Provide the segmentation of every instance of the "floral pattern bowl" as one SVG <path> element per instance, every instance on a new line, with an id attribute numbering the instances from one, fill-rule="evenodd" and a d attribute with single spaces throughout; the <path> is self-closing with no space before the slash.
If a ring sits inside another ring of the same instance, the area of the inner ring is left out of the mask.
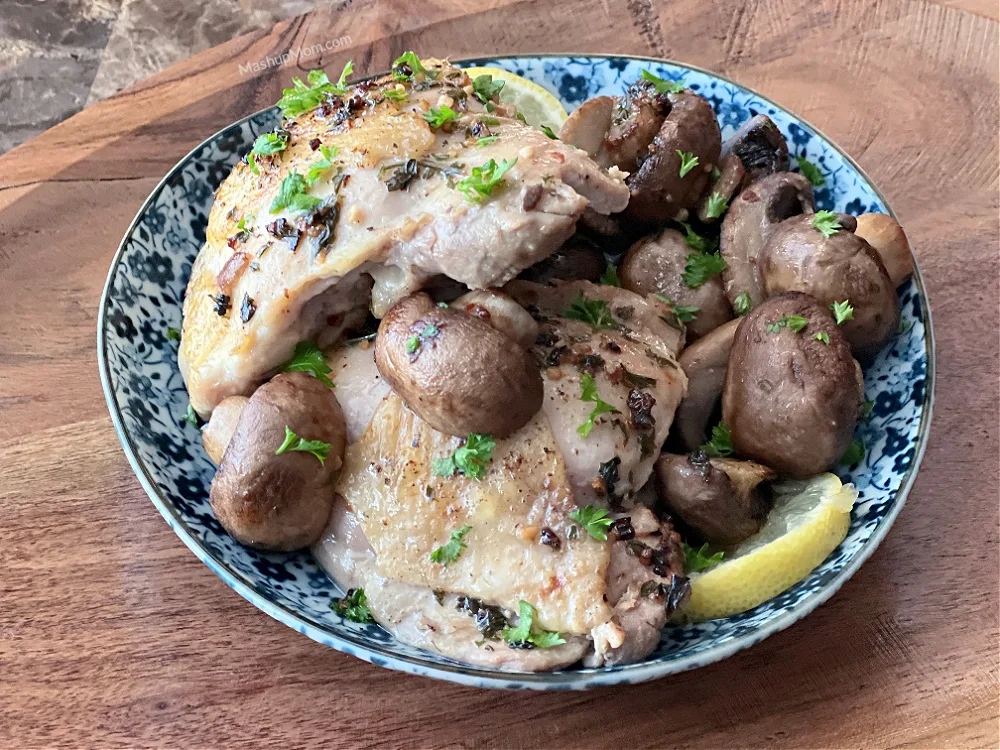
<path id="1" fill-rule="evenodd" d="M 202 243 L 215 189 L 260 134 L 278 124 L 277 110 L 271 107 L 232 124 L 196 147 L 169 172 L 143 205 L 113 259 L 103 296 L 98 326 L 99 367 L 110 413 L 131 465 L 155 505 L 183 542 L 232 588 L 268 614 L 313 639 L 377 665 L 474 686 L 543 689 L 581 689 L 653 679 L 720 660 L 792 624 L 832 596 L 876 548 L 902 507 L 926 445 L 933 395 L 934 351 L 929 308 L 919 272 L 899 291 L 903 322 L 899 334 L 866 371 L 866 398 L 874 402 L 870 415 L 857 430 L 868 451 L 864 461 L 841 475 L 860 492 L 846 540 L 804 580 L 768 602 L 738 616 L 692 625 L 666 627 L 657 650 L 642 662 L 615 668 L 577 668 L 548 673 L 513 673 L 473 667 L 400 643 L 379 627 L 348 622 L 329 607 L 341 593 L 308 554 L 270 555 L 249 550 L 232 540 L 214 518 L 207 498 L 214 468 L 201 448 L 198 431 L 184 420 L 188 400 L 177 365 L 173 329 L 180 329 L 183 292 L 195 257 Z M 492 65 L 512 71 L 551 89 L 570 111 L 588 97 L 620 93 L 645 67 L 661 77 L 682 81 L 712 102 L 726 138 L 741 123 L 757 113 L 767 113 L 783 132 L 794 155 L 806 157 L 821 169 L 826 184 L 815 192 L 819 207 L 854 214 L 891 211 L 879 192 L 848 156 L 813 127 L 757 93 L 708 72 L 672 62 L 617 56 L 535 56 L 473 59 L 467 65 Z"/>

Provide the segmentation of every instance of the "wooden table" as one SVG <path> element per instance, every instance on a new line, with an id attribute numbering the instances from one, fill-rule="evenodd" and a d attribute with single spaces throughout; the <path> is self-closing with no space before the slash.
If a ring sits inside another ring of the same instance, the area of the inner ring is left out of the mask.
<path id="1" fill-rule="evenodd" d="M 702 0 L 346 0 L 339 5 L 217 47 L 83 112 L 0 159 L 0 653 L 0 744 L 4 747 L 566 747 L 998 747 L 998 171 L 998 7 L 988 0 L 797 0 L 706 3 Z M 883 188 L 908 230 L 930 292 L 938 341 L 936 409 L 929 447 L 909 502 L 882 546 L 842 591 L 807 620 L 722 663 L 646 685 L 579 694 L 531 694 L 473 690 L 375 668 L 300 637 L 242 600 L 193 557 L 163 522 L 130 471 L 106 411 L 96 368 L 95 329 L 99 296 L 112 253 L 135 212 L 163 174 L 194 145 L 230 121 L 275 101 L 293 69 L 240 74 L 246 62 L 349 36 L 351 41 L 321 60 L 332 71 L 353 57 L 357 73 L 382 71 L 406 48 L 439 56 L 544 51 L 618 52 L 669 57 L 713 69 L 761 91 L 809 119 L 847 149 Z"/>

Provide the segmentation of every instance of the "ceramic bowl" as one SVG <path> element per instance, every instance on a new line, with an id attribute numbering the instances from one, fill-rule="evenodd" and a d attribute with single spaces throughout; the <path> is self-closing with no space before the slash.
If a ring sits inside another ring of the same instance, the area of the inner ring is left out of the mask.
<path id="1" fill-rule="evenodd" d="M 99 366 L 109 408 L 129 461 L 154 504 L 184 543 L 229 586 L 268 614 L 310 638 L 380 666 L 480 687 L 575 689 L 644 681 L 715 662 L 792 624 L 832 596 L 876 548 L 904 504 L 925 446 L 931 414 L 934 361 L 930 314 L 919 272 L 899 292 L 903 322 L 899 334 L 866 371 L 866 397 L 875 403 L 870 415 L 857 429 L 868 450 L 863 463 L 841 475 L 861 492 L 846 540 L 804 580 L 768 602 L 738 616 L 687 626 L 667 626 L 657 650 L 642 662 L 617 668 L 571 669 L 548 673 L 512 673 L 468 666 L 401 643 L 377 626 L 344 621 L 329 605 L 341 593 L 308 554 L 267 555 L 244 548 L 227 535 L 212 514 L 207 496 L 214 469 L 201 447 L 198 431 L 183 420 L 188 401 L 168 329 L 181 327 L 182 296 L 195 256 L 202 244 L 214 191 L 260 133 L 270 131 L 280 120 L 274 107 L 232 124 L 196 147 L 167 174 L 139 211 L 113 259 L 101 304 L 98 335 Z M 498 66 L 526 77 L 553 91 L 570 111 L 593 95 L 618 94 L 646 68 L 662 77 L 680 81 L 710 100 L 726 137 L 753 114 L 767 113 L 783 131 L 793 155 L 806 157 L 821 169 L 827 182 L 816 191 L 817 207 L 853 214 L 891 211 L 876 187 L 842 150 L 810 125 L 759 94 L 709 72 L 666 61 L 615 56 L 532 56 L 476 59 L 462 64 Z"/>

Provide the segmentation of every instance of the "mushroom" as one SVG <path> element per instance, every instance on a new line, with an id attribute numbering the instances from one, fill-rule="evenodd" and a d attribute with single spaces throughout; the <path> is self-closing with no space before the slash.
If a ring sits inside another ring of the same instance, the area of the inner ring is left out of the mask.
<path id="1" fill-rule="evenodd" d="M 616 98 L 609 96 L 599 96 L 583 102 L 577 109 L 573 111 L 562 125 L 558 134 L 559 139 L 581 149 L 605 168 L 612 165 L 603 148 L 605 139 L 611 127 L 613 114 L 616 106 Z"/>
<path id="2" fill-rule="evenodd" d="M 518 278 L 539 283 L 548 283 L 555 279 L 568 281 L 581 280 L 596 282 L 605 270 L 606 266 L 604 255 L 592 242 L 576 235 L 553 254 L 522 271 Z M 595 212 L 595 216 L 602 216 Z"/>
<path id="3" fill-rule="evenodd" d="M 825 306 L 848 300 L 853 308 L 853 317 L 842 324 L 841 330 L 857 356 L 864 359 L 873 357 L 896 332 L 899 324 L 900 310 L 895 288 L 876 251 L 862 238 L 854 234 L 855 220 L 853 216 L 839 215 L 836 222 L 826 232 L 834 232 L 827 237 L 817 226 L 813 216 L 793 217 L 781 223 L 771 234 L 759 257 L 758 266 L 764 293 L 768 296 L 789 291 L 805 292 Z"/>
<path id="4" fill-rule="evenodd" d="M 878 213 L 866 213 L 856 217 L 857 225 L 854 233 L 865 240 L 877 251 L 894 287 L 898 287 L 913 274 L 913 256 L 906 235 L 897 221 L 890 216 Z"/>
<path id="5" fill-rule="evenodd" d="M 721 278 L 717 274 L 695 288 L 688 287 L 683 278 L 687 258 L 692 252 L 681 233 L 672 229 L 667 229 L 657 235 L 651 235 L 640 240 L 631 247 L 625 256 L 619 271 L 622 288 L 644 295 L 657 293 L 668 298 L 673 306 L 692 306 L 697 308 L 690 321 L 685 321 L 689 340 L 694 340 L 732 319 L 732 310 L 725 295 Z"/>
<path id="6" fill-rule="evenodd" d="M 643 156 L 636 172 L 627 179 L 631 194 L 626 213 L 634 219 L 644 223 L 655 223 L 672 218 L 686 218 L 688 209 L 695 205 L 702 196 L 713 166 L 718 162 L 721 148 L 721 134 L 711 105 L 702 97 L 689 90 L 678 93 L 666 95 L 671 107 L 661 127 Z M 698 159 L 697 163 L 689 169 L 682 167 L 682 153 Z"/>
<path id="7" fill-rule="evenodd" d="M 539 325 L 525 309 L 506 294 L 495 290 L 474 290 L 463 295 L 454 301 L 451 307 L 484 321 L 526 349 L 530 349 L 534 346 L 539 330 Z"/>
<path id="8" fill-rule="evenodd" d="M 734 336 L 741 319 L 735 319 L 717 328 L 694 343 L 682 350 L 678 362 L 688 379 L 687 391 L 676 412 L 673 428 L 687 451 L 693 451 L 704 441 L 708 426 L 722 392 Z"/>
<path id="9" fill-rule="evenodd" d="M 217 466 L 221 464 L 226 449 L 235 431 L 240 416 L 249 399 L 245 396 L 229 396 L 221 401 L 214 409 L 209 422 L 204 425 L 201 430 L 202 443 L 205 451 L 209 457 Z"/>
<path id="10" fill-rule="evenodd" d="M 346 427 L 341 409 L 330 388 L 307 373 L 286 373 L 278 375 L 257 389 L 244 406 L 210 489 L 211 506 L 219 522 L 238 542 L 258 549 L 276 551 L 291 551 L 309 546 L 318 540 L 327 523 L 334 500 L 331 480 L 342 464 L 346 441 Z M 292 433 L 303 441 L 316 441 L 317 454 L 291 446 L 286 447 Z"/>
<path id="11" fill-rule="evenodd" d="M 779 475 L 803 479 L 830 469 L 849 446 L 862 407 L 864 390 L 861 368 L 852 357 L 848 342 L 826 306 L 807 294 L 792 292 L 768 298 L 740 321 L 732 346 L 722 397 L 722 420 L 729 430 L 735 454 L 772 467 Z"/>
<path id="12" fill-rule="evenodd" d="M 612 114 L 611 123 L 603 143 L 603 148 L 609 159 L 609 165 L 614 165 L 630 173 L 642 159 L 648 147 L 660 130 L 671 107 L 667 97 L 658 93 L 650 82 L 641 80 L 628 87 L 624 95 L 618 98 Z"/>
<path id="13" fill-rule="evenodd" d="M 768 483 L 776 478 L 775 472 L 759 463 L 725 458 L 711 458 L 701 449 L 688 455 L 662 454 L 655 464 L 662 499 L 668 511 L 692 529 L 705 541 L 715 545 L 728 546 L 736 545 L 759 531 L 771 509 L 772 499 Z"/>
<path id="14" fill-rule="evenodd" d="M 752 306 L 759 304 L 764 298 L 757 267 L 759 254 L 775 225 L 790 217 L 804 213 L 812 213 L 814 208 L 812 184 L 803 176 L 797 173 L 781 172 L 766 176 L 747 187 L 733 202 L 726 214 L 721 227 L 720 252 L 728 264 L 722 275 L 727 296 L 736 309 L 737 299 L 746 293 Z"/>
<path id="15" fill-rule="evenodd" d="M 787 171 L 789 167 L 789 154 L 786 140 L 776 125 L 767 115 L 759 114 L 742 124 L 734 135 L 723 144 L 722 151 L 723 158 L 731 154 L 736 155 L 741 161 L 750 181 L 770 174 Z"/>
<path id="16" fill-rule="evenodd" d="M 716 222 L 720 217 L 709 212 L 710 199 L 716 195 L 725 200 L 724 206 L 727 207 L 741 188 L 746 178 L 746 174 L 742 161 L 734 154 L 729 154 L 721 157 L 719 165 L 719 174 L 710 183 L 697 207 L 698 220 L 707 224 Z"/>
<path id="17" fill-rule="evenodd" d="M 504 438 L 526 424 L 541 407 L 543 394 L 542 376 L 532 355 L 506 335 L 479 318 L 454 309 L 437 306 L 426 294 L 418 293 L 407 297 L 395 304 L 381 321 L 376 338 L 375 359 L 380 374 L 418 416 L 440 432 L 462 437 L 474 432 Z"/>

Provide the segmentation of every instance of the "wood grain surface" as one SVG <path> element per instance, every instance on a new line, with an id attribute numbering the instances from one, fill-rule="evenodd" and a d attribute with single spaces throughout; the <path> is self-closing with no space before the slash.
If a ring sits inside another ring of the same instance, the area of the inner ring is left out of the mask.
<path id="1" fill-rule="evenodd" d="M 0 691 L 0 746 L 7 748 L 204 747 L 695 747 L 999 747 L 998 554 L 998 399 L 998 247 L 1000 231 L 997 3 L 986 0 L 764 0 L 739 3 L 698 0 L 349 0 L 213 49 L 85 111 L 0 158 Z M 810 120 L 843 146 L 881 186 L 907 229 L 930 294 L 937 337 L 936 406 L 929 447 L 910 499 L 883 545 L 840 593 L 801 623 L 722 663 L 648 684 L 580 694 L 531 694 L 473 690 L 375 668 L 299 636 L 245 602 L 190 554 L 150 504 L 126 462 L 105 407 L 96 366 L 95 333 L 99 297 L 110 260 L 131 218 L 163 174 L 194 145 L 229 122 L 275 101 L 294 69 L 273 69 L 256 77 L 238 72 L 247 61 L 347 35 L 353 42 L 321 62 L 336 71 L 351 57 L 359 74 L 383 70 L 406 48 L 428 55 L 588 51 L 664 56 L 706 67 L 755 88 Z"/>

